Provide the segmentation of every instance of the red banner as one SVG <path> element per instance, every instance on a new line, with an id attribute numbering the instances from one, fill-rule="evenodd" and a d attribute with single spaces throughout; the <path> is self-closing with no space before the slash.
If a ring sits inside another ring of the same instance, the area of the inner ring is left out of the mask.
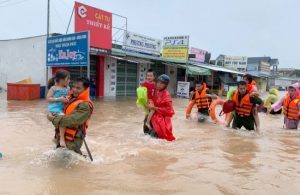
<path id="1" fill-rule="evenodd" d="M 107 12 L 87 5 L 81 3 L 75 2 L 75 32 L 90 31 L 90 46 L 93 47 L 105 49 L 110 50 L 112 49 L 112 13 Z"/>

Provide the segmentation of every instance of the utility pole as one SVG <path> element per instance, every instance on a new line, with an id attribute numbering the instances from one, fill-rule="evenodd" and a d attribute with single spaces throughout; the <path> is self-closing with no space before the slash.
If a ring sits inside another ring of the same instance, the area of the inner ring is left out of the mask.
<path id="1" fill-rule="evenodd" d="M 185 82 L 188 82 L 188 73 L 189 69 L 188 71 L 189 59 L 189 35 L 188 37 L 187 47 L 186 58 L 186 67 L 185 78 Z"/>
<path id="2" fill-rule="evenodd" d="M 50 0 L 47 0 L 47 39 L 49 37 L 50 25 Z"/>
<path id="3" fill-rule="evenodd" d="M 47 38 L 49 37 L 50 31 L 50 0 L 47 0 Z M 46 63 L 46 83 L 45 81 L 46 85 L 47 85 L 48 79 L 49 81 L 48 75 L 49 69 Z M 46 54 L 46 59 L 45 59 L 46 61 L 48 56 Z M 46 88 L 45 92 L 47 92 L 47 87 Z"/>

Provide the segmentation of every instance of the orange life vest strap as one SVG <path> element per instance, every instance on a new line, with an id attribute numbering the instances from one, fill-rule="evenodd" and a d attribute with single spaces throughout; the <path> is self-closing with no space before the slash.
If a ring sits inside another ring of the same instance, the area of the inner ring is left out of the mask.
<path id="1" fill-rule="evenodd" d="M 77 107 L 80 103 L 86 102 L 89 103 L 90 108 L 90 114 L 92 114 L 94 107 L 92 102 L 89 98 L 89 88 L 88 88 L 73 101 L 68 104 L 65 108 L 65 111 L 64 111 L 66 115 L 67 116 L 73 112 Z M 65 139 L 72 142 L 74 141 L 76 135 L 79 128 L 80 127 L 82 127 L 83 134 L 85 134 L 88 127 L 88 121 L 90 120 L 86 120 L 83 125 L 77 126 L 76 126 L 73 128 L 71 128 L 67 127 L 65 131 Z"/>
<path id="2" fill-rule="evenodd" d="M 286 117 L 291 120 L 299 120 L 300 118 L 298 104 L 300 100 L 300 98 L 299 98 L 292 100 L 290 98 L 287 94 L 286 97 L 284 101 L 283 108 L 283 112 Z"/>
<path id="3" fill-rule="evenodd" d="M 201 95 L 198 91 L 196 91 L 195 96 L 195 101 L 197 105 L 198 110 L 199 109 L 204 108 L 209 108 L 209 104 L 210 105 L 212 101 L 211 102 L 211 98 L 206 97 L 206 88 L 205 88 L 201 91 Z"/>
<path id="4" fill-rule="evenodd" d="M 238 114 L 244 116 L 250 116 L 252 111 L 253 104 L 250 101 L 250 97 L 249 93 L 247 94 L 243 97 L 242 98 L 240 102 L 238 98 L 239 95 L 237 90 L 234 95 L 233 100 L 235 103 L 235 110 L 237 113 Z"/>

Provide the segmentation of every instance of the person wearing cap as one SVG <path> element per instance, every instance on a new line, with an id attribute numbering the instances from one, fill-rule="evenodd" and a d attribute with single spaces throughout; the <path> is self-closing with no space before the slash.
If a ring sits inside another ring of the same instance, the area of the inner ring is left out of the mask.
<path id="1" fill-rule="evenodd" d="M 153 97 L 153 101 L 154 105 L 148 105 L 148 109 L 154 111 L 154 112 L 150 121 L 151 129 L 148 128 L 145 123 L 147 121 L 144 121 L 144 133 L 156 138 L 165 139 L 169 141 L 172 141 L 176 139 L 173 135 L 172 128 L 172 123 L 171 119 L 172 117 L 175 113 L 173 108 L 171 96 L 167 90 L 167 87 L 170 81 L 169 75 L 163 74 L 158 77 L 158 79 L 156 85 L 156 90 Z"/>
<path id="2" fill-rule="evenodd" d="M 275 112 L 283 108 L 284 120 L 284 125 L 286 129 L 298 129 L 300 116 L 300 100 L 299 83 L 294 83 L 288 87 L 288 91 L 284 97 L 283 97 L 274 104 L 271 107 L 271 111 L 275 111 Z"/>
<path id="3" fill-rule="evenodd" d="M 254 130 L 255 122 L 255 121 L 252 110 L 253 106 L 258 105 L 263 105 L 263 101 L 259 97 L 251 96 L 249 91 L 247 89 L 247 83 L 243 81 L 239 81 L 241 82 L 238 82 L 238 88 L 234 94 L 233 99 L 233 100 L 235 104 L 235 114 L 232 126 L 233 129 L 239 129 L 244 126 L 247 130 Z"/>

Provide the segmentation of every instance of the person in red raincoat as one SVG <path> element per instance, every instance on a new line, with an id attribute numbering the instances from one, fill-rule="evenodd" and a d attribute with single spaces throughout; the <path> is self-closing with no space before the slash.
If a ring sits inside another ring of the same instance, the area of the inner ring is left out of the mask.
<path id="1" fill-rule="evenodd" d="M 155 106 L 149 105 L 148 108 L 155 111 L 151 119 L 151 125 L 152 129 L 150 129 L 144 124 L 144 133 L 152 136 L 157 138 L 164 139 L 171 141 L 175 140 L 175 137 L 173 136 L 172 129 L 172 123 L 171 119 L 172 117 L 175 113 L 173 108 L 171 96 L 170 95 L 166 89 L 169 83 L 170 79 L 168 75 L 164 74 L 158 77 L 157 86 L 153 99 L 154 105 Z"/>

